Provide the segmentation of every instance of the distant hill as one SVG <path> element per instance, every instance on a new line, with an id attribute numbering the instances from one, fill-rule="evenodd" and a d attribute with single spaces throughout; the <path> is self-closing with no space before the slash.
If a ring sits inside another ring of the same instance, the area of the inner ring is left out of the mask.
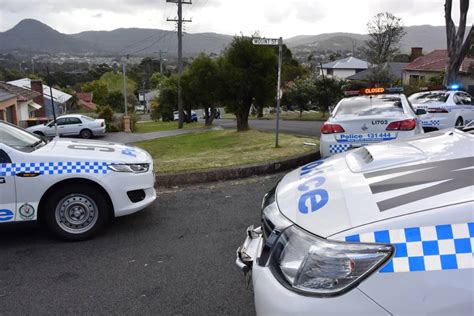
<path id="1" fill-rule="evenodd" d="M 147 55 L 156 54 L 160 50 L 172 54 L 177 51 L 176 32 L 156 29 L 124 28 L 108 31 L 89 31 L 76 34 L 63 34 L 36 20 L 27 19 L 22 21 L 6 32 L 0 32 L 0 53 L 8 53 L 17 51 L 31 53 L 54 53 L 112 55 L 122 55 L 126 54 L 139 55 Z M 291 48 L 314 50 L 352 50 L 353 46 L 360 47 L 367 38 L 365 34 L 343 33 L 339 32 L 314 35 L 298 36 L 283 40 Z M 424 52 L 446 47 L 445 26 L 435 26 L 424 25 L 406 27 L 407 34 L 401 44 L 402 51 L 407 52 L 414 46 L 423 47 Z M 232 40 L 232 36 L 214 33 L 199 33 L 193 34 L 185 33 L 183 50 L 186 56 L 193 56 L 203 52 L 207 54 L 219 54 Z"/>
<path id="2" fill-rule="evenodd" d="M 72 38 L 70 35 L 63 34 L 36 20 L 30 19 L 23 20 L 11 29 L 5 32 L 0 32 L 0 52 L 6 53 L 16 51 L 42 53 L 68 53 L 85 54 L 90 52 L 99 53 L 103 51 L 101 48 L 91 43 Z"/>
<path id="3" fill-rule="evenodd" d="M 327 34 L 297 36 L 284 40 L 290 48 L 300 48 L 304 47 L 325 50 L 352 50 L 353 40 L 357 47 L 363 46 L 363 42 L 368 39 L 368 35 L 364 34 L 344 33 L 325 33 Z M 407 33 L 402 40 L 401 45 L 401 51 L 408 53 L 412 47 L 423 47 L 424 52 L 429 52 L 435 49 L 441 49 L 446 48 L 446 43 L 445 26 L 438 26 L 423 25 L 419 26 L 410 26 L 405 28 Z"/>

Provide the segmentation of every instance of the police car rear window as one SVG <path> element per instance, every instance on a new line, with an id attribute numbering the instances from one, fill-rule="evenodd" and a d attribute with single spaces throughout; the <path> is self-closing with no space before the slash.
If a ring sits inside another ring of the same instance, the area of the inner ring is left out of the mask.
<path id="1" fill-rule="evenodd" d="M 424 93 L 420 93 L 416 94 L 411 97 L 410 96 L 410 101 L 414 103 L 423 103 L 436 101 L 441 102 L 446 102 L 449 96 L 449 93 L 445 92 L 428 92 Z"/>
<path id="2" fill-rule="evenodd" d="M 374 96 L 365 96 L 348 98 L 342 100 L 337 111 L 335 115 L 356 115 L 360 116 L 369 115 L 373 115 L 391 113 L 403 113 L 403 108 L 401 98 L 397 96 L 383 95 L 378 95 Z"/>

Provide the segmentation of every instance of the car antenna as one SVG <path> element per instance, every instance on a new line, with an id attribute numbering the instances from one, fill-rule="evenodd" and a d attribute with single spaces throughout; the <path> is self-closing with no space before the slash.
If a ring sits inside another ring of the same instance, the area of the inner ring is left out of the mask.
<path id="1" fill-rule="evenodd" d="M 52 88 L 51 84 L 52 84 L 50 75 L 49 68 L 50 67 L 46 66 L 47 74 L 47 82 L 49 86 L 50 90 L 50 95 L 52 108 L 53 116 L 53 120 L 55 128 L 55 137 L 59 137 L 58 130 L 56 117 L 54 101 L 53 97 Z"/>

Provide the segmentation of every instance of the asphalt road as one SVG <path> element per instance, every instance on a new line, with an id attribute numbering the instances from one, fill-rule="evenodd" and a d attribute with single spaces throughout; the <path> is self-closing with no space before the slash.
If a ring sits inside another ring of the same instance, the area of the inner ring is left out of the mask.
<path id="1" fill-rule="evenodd" d="M 77 243 L 66 243 L 57 240 L 38 224 L 14 224 L 0 226 L 0 315 L 49 314 L 145 314 L 174 315 L 255 315 L 252 291 L 246 289 L 242 274 L 234 264 L 236 248 L 244 241 L 246 228 L 251 224 L 258 224 L 261 198 L 276 182 L 279 175 L 228 182 L 188 187 L 160 193 L 156 203 L 142 212 L 116 220 L 108 230 L 93 240 Z"/>
<path id="2" fill-rule="evenodd" d="M 324 122 L 320 121 L 288 121 L 280 120 L 280 131 L 284 133 L 297 135 L 312 136 L 320 137 L 320 129 Z M 249 124 L 251 128 L 259 130 L 266 131 L 274 132 L 276 129 L 276 120 L 249 120 Z M 217 120 L 214 120 L 214 124 L 222 126 L 224 128 L 236 128 L 236 121 L 229 119 L 221 119 Z"/>

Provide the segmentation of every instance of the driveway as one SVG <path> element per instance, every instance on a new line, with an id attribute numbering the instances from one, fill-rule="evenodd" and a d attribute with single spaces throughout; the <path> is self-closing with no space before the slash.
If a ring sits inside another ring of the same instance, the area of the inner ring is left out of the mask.
<path id="1" fill-rule="evenodd" d="M 128 133 L 122 132 L 108 133 L 102 137 L 96 138 L 99 140 L 111 142 L 124 143 L 130 143 L 148 140 L 159 138 L 174 136 L 193 133 L 203 131 L 203 129 L 195 128 L 197 129 L 186 129 L 154 132 L 138 134 L 136 133 Z"/>

